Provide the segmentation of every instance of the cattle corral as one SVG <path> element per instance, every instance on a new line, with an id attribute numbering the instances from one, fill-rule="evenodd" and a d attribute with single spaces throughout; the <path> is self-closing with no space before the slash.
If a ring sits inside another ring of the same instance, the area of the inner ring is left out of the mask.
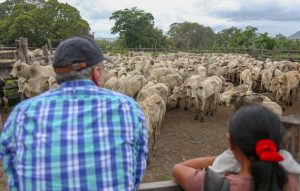
<path id="1" fill-rule="evenodd" d="M 150 138 L 155 137 L 154 151 L 151 151 L 149 164 L 144 182 L 164 180 L 171 179 L 170 170 L 173 165 L 184 160 L 196 157 L 213 155 L 217 155 L 227 148 L 227 142 L 225 134 L 227 129 L 227 121 L 233 112 L 233 108 L 222 105 L 226 103 L 229 106 L 232 102 L 232 97 L 236 96 L 246 98 L 248 102 L 253 97 L 263 99 L 257 103 L 263 102 L 268 103 L 274 101 L 274 99 L 254 92 L 261 92 L 270 91 L 271 82 L 260 83 L 262 71 L 266 71 L 275 76 L 275 70 L 284 75 L 292 70 L 298 72 L 299 68 L 299 64 L 295 62 L 284 61 L 280 62 L 269 60 L 263 61 L 259 61 L 246 54 L 242 55 L 236 54 L 202 54 L 182 53 L 162 54 L 155 57 L 150 54 L 139 53 L 131 53 L 129 56 L 108 54 L 106 55 L 118 65 L 106 64 L 106 82 L 110 81 L 109 88 L 136 98 L 139 102 L 146 101 L 146 97 L 156 93 L 161 97 L 163 101 L 155 102 L 157 105 L 155 112 L 165 118 L 157 117 L 158 119 L 147 119 L 148 127 L 152 128 Z M 204 116 L 204 121 L 195 120 L 197 102 L 194 100 L 207 99 L 206 108 L 213 103 L 210 97 L 203 97 L 199 92 L 206 76 L 216 76 L 218 86 L 220 81 L 222 89 L 218 88 L 211 95 L 218 95 L 222 92 L 232 90 L 228 97 L 224 97 L 229 101 L 218 105 L 216 112 L 212 111 L 213 116 Z M 300 115 L 300 103 L 299 98 L 296 102 L 292 97 L 293 107 L 288 106 L 287 100 L 283 100 L 283 95 L 276 101 L 286 108 L 282 115 Z M 238 90 L 235 89 L 239 83 L 240 73 L 245 70 L 251 70 L 246 79 L 242 79 L 243 83 L 247 84 L 246 89 L 241 88 Z M 184 81 L 194 75 L 199 75 L 197 83 L 185 83 Z M 173 108 L 177 104 L 171 105 L 173 98 L 176 102 L 181 99 L 179 108 Z M 271 91 L 275 92 L 279 90 L 275 88 L 282 88 L 280 84 L 276 84 Z M 162 79 L 163 77 L 168 76 L 175 81 Z M 149 91 L 144 86 L 155 87 Z M 151 111 L 152 112 L 150 107 L 148 118 L 152 118 Z M 201 65 L 205 67 L 205 75 L 203 75 L 203 71 Z M 271 73 L 266 69 L 271 68 Z M 299 73 L 295 76 L 298 80 Z M 263 89 L 258 85 L 263 84 Z M 141 97 L 140 92 L 145 92 Z M 159 86 L 159 82 L 165 83 Z M 166 106 L 168 109 L 164 115 Z M 183 110 L 185 106 L 188 111 Z M 175 92 L 175 87 L 179 87 Z M 165 92 L 166 88 L 170 89 Z M 135 86 L 134 90 L 131 86 Z"/>

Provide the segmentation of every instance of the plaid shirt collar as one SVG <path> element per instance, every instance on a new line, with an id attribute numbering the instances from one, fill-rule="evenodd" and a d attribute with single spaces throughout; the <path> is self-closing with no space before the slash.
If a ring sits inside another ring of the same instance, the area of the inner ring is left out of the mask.
<path id="1" fill-rule="evenodd" d="M 83 86 L 96 86 L 96 84 L 92 81 L 88 79 L 79 79 L 81 80 L 76 80 L 65 82 L 61 84 L 60 85 L 61 88 L 78 87 Z"/>

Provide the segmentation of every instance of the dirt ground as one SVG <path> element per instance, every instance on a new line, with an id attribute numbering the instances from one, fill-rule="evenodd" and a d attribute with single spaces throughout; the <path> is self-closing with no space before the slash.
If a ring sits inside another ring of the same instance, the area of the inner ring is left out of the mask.
<path id="1" fill-rule="evenodd" d="M 214 117 L 206 117 L 203 123 L 194 120 L 194 111 L 184 111 L 182 109 L 169 110 L 166 114 L 163 128 L 160 130 L 160 134 L 157 141 L 157 146 L 155 151 L 150 159 L 150 162 L 147 171 L 143 182 L 160 181 L 172 179 L 170 172 L 173 165 L 177 163 L 191 158 L 217 155 L 219 154 L 228 147 L 227 141 L 225 135 L 227 128 L 227 122 L 229 118 L 233 113 L 232 108 L 228 107 L 220 106 Z M 284 115 L 300 115 L 300 99 L 292 105 L 294 106 L 286 109 Z M 2 169 L 2 164 L 0 167 L 0 191 L 6 191 L 6 181 Z M 6 118 L 7 113 L 2 113 L 3 123 Z"/>

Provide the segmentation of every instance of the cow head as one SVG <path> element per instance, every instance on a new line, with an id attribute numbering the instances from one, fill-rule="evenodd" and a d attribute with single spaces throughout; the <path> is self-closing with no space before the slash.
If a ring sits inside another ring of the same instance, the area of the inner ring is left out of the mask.
<path id="1" fill-rule="evenodd" d="M 273 78 L 271 82 L 271 85 L 270 90 L 273 92 L 277 90 L 279 85 L 279 79 L 277 78 Z"/>
<path id="2" fill-rule="evenodd" d="M 150 65 L 154 65 L 154 60 L 150 60 Z"/>
<path id="3" fill-rule="evenodd" d="M 20 60 L 19 60 L 17 61 L 16 61 L 10 74 L 11 76 L 16 77 L 23 77 L 27 79 L 29 78 L 30 72 L 30 65 L 29 65 L 25 63 Z"/>
<path id="4" fill-rule="evenodd" d="M 168 97 L 168 104 L 167 102 L 168 109 L 171 109 L 176 107 L 178 102 L 178 95 L 174 94 Z"/>

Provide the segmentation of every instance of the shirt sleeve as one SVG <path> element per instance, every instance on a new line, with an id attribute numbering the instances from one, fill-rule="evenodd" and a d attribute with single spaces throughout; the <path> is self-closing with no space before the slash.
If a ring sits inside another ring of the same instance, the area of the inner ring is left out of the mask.
<path id="1" fill-rule="evenodd" d="M 137 189 L 142 180 L 146 171 L 147 158 L 148 154 L 148 133 L 146 124 L 143 112 L 139 109 L 138 112 L 138 119 L 139 125 L 138 123 L 139 128 L 136 149 L 137 154 L 136 169 L 136 174 L 135 185 Z"/>
<path id="2" fill-rule="evenodd" d="M 7 120 L 4 126 L 4 128 L 1 134 L 0 135 L 0 160 L 2 160 L 4 173 L 5 173 L 8 179 L 8 186 L 10 191 L 18 190 L 18 182 L 17 175 L 15 170 L 14 165 L 15 148 L 14 131 L 17 127 L 18 115 L 18 113 L 15 109 L 10 115 Z"/>
<path id="3" fill-rule="evenodd" d="M 205 172 L 202 170 L 197 170 L 193 171 L 188 177 L 188 180 L 187 191 L 201 191 L 204 183 Z"/>

